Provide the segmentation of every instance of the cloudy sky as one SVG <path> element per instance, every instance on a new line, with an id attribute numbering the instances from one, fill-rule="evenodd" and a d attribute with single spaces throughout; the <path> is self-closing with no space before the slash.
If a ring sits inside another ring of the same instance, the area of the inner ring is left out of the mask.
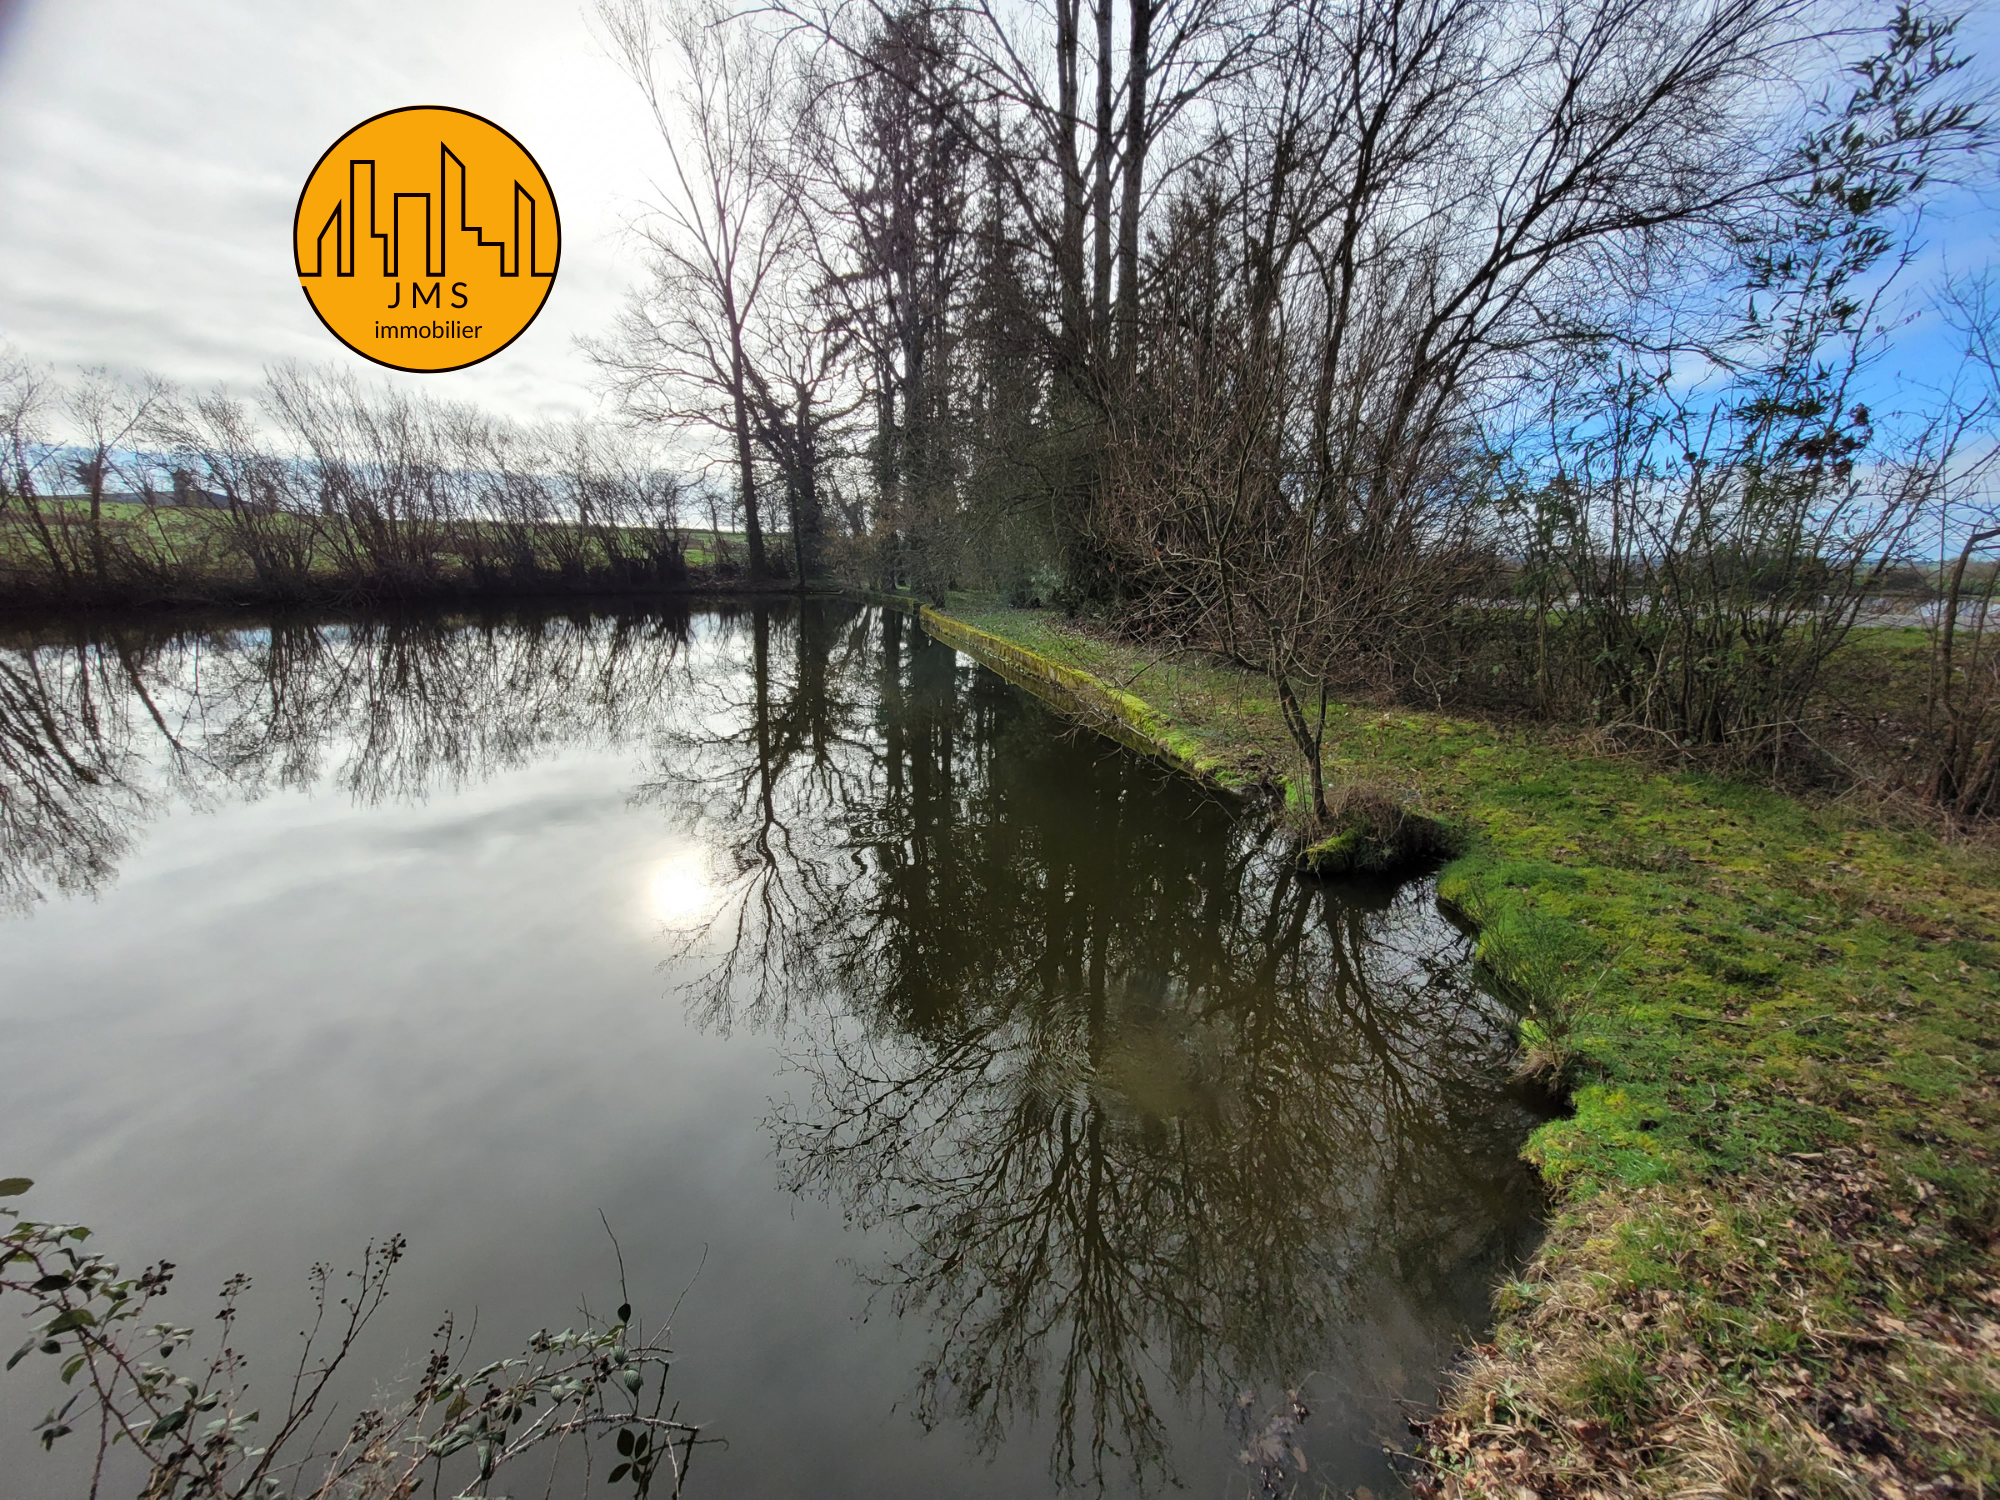
<path id="1" fill-rule="evenodd" d="M 619 229 L 639 206 L 654 157 L 651 123 L 631 86 L 596 43 L 578 0 L 0 0 L 0 335 L 23 354 L 64 367 L 91 364 L 155 371 L 186 383 L 253 387 L 265 363 L 282 358 L 353 361 L 311 313 L 293 273 L 289 238 L 298 192 L 321 152 L 355 123 L 384 109 L 415 103 L 451 104 L 496 119 L 534 153 L 558 193 L 564 228 L 561 276 L 535 325 L 501 356 L 462 372 L 423 376 L 370 372 L 524 417 L 592 409 L 591 372 L 573 340 L 604 328 L 640 268 Z"/>
<path id="2" fill-rule="evenodd" d="M 574 339 L 604 329 L 640 266 L 620 227 L 640 208 L 660 153 L 635 92 L 598 45 L 575 0 L 0 0 L 0 337 L 31 357 L 56 364 L 154 370 L 184 383 L 252 387 L 270 360 L 353 360 L 312 316 L 293 273 L 289 238 L 296 197 L 309 169 L 340 134 L 377 111 L 414 103 L 452 104 L 496 119 L 533 151 L 558 193 L 565 228 L 561 277 L 536 324 L 501 356 L 462 372 L 426 376 L 379 374 L 526 418 L 593 408 L 591 372 Z M 1989 196 L 1960 194 L 1930 221 L 1929 266 L 1990 261 L 2000 218 Z M 1942 384 L 1954 361 L 1934 319 L 1904 327 L 1888 378 Z M 1973 5 L 1965 34 L 1989 78 L 2000 53 L 2000 4 Z"/>

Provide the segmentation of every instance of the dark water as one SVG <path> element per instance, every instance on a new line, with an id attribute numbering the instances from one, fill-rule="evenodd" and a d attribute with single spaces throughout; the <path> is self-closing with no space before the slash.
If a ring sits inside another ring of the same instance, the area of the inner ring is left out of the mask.
<path id="1" fill-rule="evenodd" d="M 1258 1494 L 1261 1473 L 1240 1458 L 1293 1389 L 1309 1409 L 1282 1485 L 1395 1488 L 1383 1443 L 1407 1441 L 1399 1399 L 1428 1400 L 1456 1340 L 1480 1324 L 1493 1278 L 1533 1237 L 1534 1193 L 1514 1154 L 1532 1121 L 1504 1086 L 1511 1026 L 1421 880 L 1396 888 L 1302 884 L 1259 834 L 1181 779 L 1085 735 L 891 613 L 778 608 L 14 631 L 0 653 L 0 1173 L 36 1177 L 32 1212 L 91 1224 L 122 1260 L 176 1259 L 188 1322 L 230 1271 L 252 1274 L 250 1354 L 274 1375 L 316 1259 L 351 1265 L 370 1236 L 404 1232 L 412 1251 L 362 1356 L 363 1395 L 408 1376 L 442 1310 L 477 1318 L 480 1347 L 498 1355 L 616 1286 L 608 1214 L 642 1308 L 673 1318 L 681 1413 L 728 1442 L 696 1453 L 694 1496 L 1034 1496 L 1069 1484 L 1124 1493 Z M 67 1497 L 73 1476 L 28 1437 L 49 1393 L 33 1363 L 0 1379 L 0 1493 Z"/>

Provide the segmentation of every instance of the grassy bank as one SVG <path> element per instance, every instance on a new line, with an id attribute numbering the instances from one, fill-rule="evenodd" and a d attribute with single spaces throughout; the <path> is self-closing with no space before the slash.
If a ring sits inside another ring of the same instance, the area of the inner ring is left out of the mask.
<path id="1" fill-rule="evenodd" d="M 1443 870 L 1440 894 L 1477 927 L 1479 959 L 1523 1005 L 1523 1058 L 1570 1087 L 1574 1113 L 1539 1129 L 1527 1147 L 1553 1191 L 1552 1232 L 1535 1262 L 1501 1292 L 1493 1342 L 1474 1350 L 1430 1436 L 1441 1489 L 1478 1494 L 1990 1494 L 2000 1487 L 2000 1094 L 2000 858 L 1842 809 L 1513 727 L 1432 714 L 1341 706 L 1328 736 L 1332 780 L 1398 790 L 1431 816 L 1465 830 L 1468 851 Z M 1218 782 L 1286 788 L 1295 764 L 1267 683 L 1206 661 L 1168 658 L 1068 626 L 1056 616 L 960 600 L 948 615 L 1130 698 L 1150 737 Z"/>

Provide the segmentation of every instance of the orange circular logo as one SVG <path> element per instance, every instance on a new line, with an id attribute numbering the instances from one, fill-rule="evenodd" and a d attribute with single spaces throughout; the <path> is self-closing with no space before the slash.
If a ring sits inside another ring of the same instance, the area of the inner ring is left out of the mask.
<path id="1" fill-rule="evenodd" d="M 294 218 L 295 260 L 301 286 L 322 323 L 350 349 L 385 366 L 404 371 L 439 372 L 463 368 L 499 353 L 534 321 L 554 283 L 560 252 L 559 218 L 553 192 L 531 154 L 505 130 L 478 115 L 452 108 L 424 106 L 390 110 L 356 125 L 327 150 L 306 180 Z"/>

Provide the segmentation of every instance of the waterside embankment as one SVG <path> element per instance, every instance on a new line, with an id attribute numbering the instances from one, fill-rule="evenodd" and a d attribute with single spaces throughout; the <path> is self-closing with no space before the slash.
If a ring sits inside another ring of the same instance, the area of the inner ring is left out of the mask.
<path id="1" fill-rule="evenodd" d="M 1478 960 L 1522 1007 L 1522 1065 L 1568 1093 L 1571 1113 L 1538 1129 L 1526 1148 L 1551 1191 L 1551 1231 L 1535 1260 L 1499 1290 L 1491 1340 L 1469 1350 L 1427 1438 L 1435 1490 L 1476 1495 L 1707 1494 L 1992 1494 L 2000 1467 L 2000 857 L 1849 810 L 1520 728 L 1426 713 L 1340 705 L 1329 733 L 1328 775 L 1338 784 L 1382 787 L 1465 833 L 1466 849 L 1440 872 L 1440 897 L 1476 927 Z M 1286 788 L 1291 755 L 1268 683 L 1207 659 L 1166 658 L 1042 613 L 965 600 L 920 612 L 928 631 L 1118 738 L 1235 792 Z"/>

